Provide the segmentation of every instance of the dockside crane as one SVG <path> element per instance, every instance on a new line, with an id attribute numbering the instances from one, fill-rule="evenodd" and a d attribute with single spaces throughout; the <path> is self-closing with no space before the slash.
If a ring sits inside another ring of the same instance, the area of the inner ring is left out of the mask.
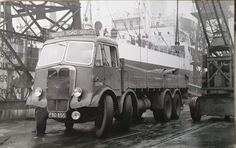
<path id="1" fill-rule="evenodd" d="M 234 98 L 233 94 L 234 82 L 233 67 L 234 48 L 233 41 L 228 24 L 227 16 L 225 14 L 230 14 L 229 10 L 227 5 L 219 0 L 194 0 L 198 12 L 193 15 L 197 17 L 200 22 L 202 30 L 204 34 L 206 42 L 206 53 L 203 57 L 203 63 L 202 86 L 202 93 L 200 97 L 193 97 L 189 104 L 190 108 L 191 116 L 194 121 L 200 121 L 201 116 L 205 115 L 214 116 L 223 116 L 227 118 L 234 115 Z"/>

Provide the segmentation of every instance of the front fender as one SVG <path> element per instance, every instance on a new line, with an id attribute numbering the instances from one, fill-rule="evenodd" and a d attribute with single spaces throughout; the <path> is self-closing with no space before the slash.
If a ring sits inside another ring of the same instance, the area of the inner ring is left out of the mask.
<path id="1" fill-rule="evenodd" d="M 111 88 L 106 86 L 105 86 L 101 88 L 94 94 L 94 95 L 91 102 L 90 106 L 93 107 L 98 107 L 99 105 L 100 100 L 102 96 L 105 92 L 110 92 L 112 97 L 116 95 L 115 94 Z"/>
<path id="2" fill-rule="evenodd" d="M 80 101 L 78 101 L 78 98 L 73 96 L 70 102 L 70 107 L 73 109 L 84 107 L 86 107 L 90 106 L 91 99 L 92 97 L 92 93 L 87 93 L 86 96 L 87 97 L 85 97 Z"/>

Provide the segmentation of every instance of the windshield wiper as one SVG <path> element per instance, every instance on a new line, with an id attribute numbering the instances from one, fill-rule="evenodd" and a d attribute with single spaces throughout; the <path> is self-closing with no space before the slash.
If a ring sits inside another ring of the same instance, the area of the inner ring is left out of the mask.
<path id="1" fill-rule="evenodd" d="M 56 74 L 57 72 L 56 71 L 54 72 L 48 76 L 49 78 Z"/>

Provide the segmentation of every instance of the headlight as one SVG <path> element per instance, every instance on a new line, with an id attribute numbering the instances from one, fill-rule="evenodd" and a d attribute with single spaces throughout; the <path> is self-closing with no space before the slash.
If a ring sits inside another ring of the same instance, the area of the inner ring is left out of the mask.
<path id="1" fill-rule="evenodd" d="M 72 119 L 74 120 L 78 120 L 80 118 L 81 114 L 77 111 L 73 111 L 71 115 Z"/>
<path id="2" fill-rule="evenodd" d="M 34 94 L 36 95 L 34 96 L 40 97 L 42 94 L 42 89 L 39 87 L 38 86 L 35 90 Z"/>
<path id="3" fill-rule="evenodd" d="M 76 87 L 73 92 L 72 96 L 79 97 L 82 95 L 82 89 L 80 87 Z"/>

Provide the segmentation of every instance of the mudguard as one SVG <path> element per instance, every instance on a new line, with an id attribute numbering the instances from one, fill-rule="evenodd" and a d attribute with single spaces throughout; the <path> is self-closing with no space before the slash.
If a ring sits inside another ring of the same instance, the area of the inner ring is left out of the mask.
<path id="1" fill-rule="evenodd" d="M 70 107 L 73 109 L 84 107 L 86 107 L 90 106 L 90 104 L 92 97 L 92 93 L 87 93 L 85 98 L 84 98 L 80 101 L 78 101 L 78 98 L 74 96 L 72 97 L 70 103 Z"/>
<path id="2" fill-rule="evenodd" d="M 105 86 L 101 88 L 95 93 L 95 95 L 93 97 L 91 102 L 89 106 L 92 107 L 98 107 L 99 105 L 99 103 L 103 94 L 106 92 L 110 94 L 113 99 L 115 105 L 117 105 L 117 101 L 114 101 L 114 98 L 116 98 L 116 96 L 114 92 L 110 87 Z"/>

